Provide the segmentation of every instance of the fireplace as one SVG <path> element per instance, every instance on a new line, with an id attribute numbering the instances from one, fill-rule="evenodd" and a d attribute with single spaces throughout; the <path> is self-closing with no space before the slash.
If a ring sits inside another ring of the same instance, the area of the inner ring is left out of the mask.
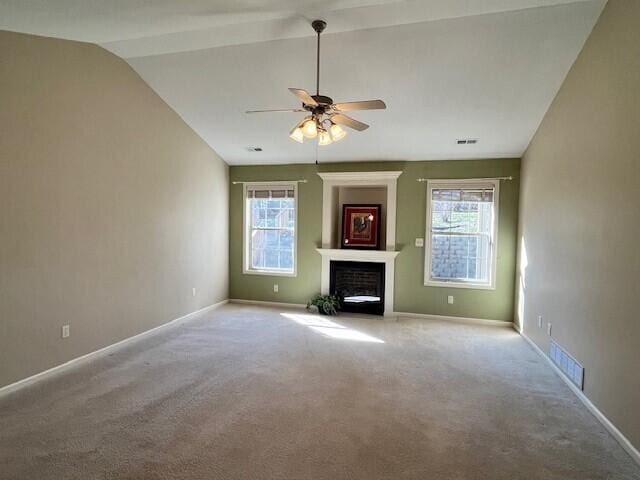
<path id="1" fill-rule="evenodd" d="M 366 313 L 380 315 L 384 315 L 385 281 L 385 263 L 349 261 L 330 261 L 330 293 L 339 297 L 342 311 L 360 313 Z"/>

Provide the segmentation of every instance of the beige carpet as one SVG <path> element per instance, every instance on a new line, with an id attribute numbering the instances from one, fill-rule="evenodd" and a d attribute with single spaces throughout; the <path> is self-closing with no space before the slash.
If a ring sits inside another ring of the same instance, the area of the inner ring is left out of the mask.
<path id="1" fill-rule="evenodd" d="M 61 375 L 0 399 L 0 478 L 5 479 L 436 479 L 640 479 L 640 469 L 542 360 L 515 332 L 506 329 L 414 320 L 387 322 L 378 319 L 318 318 L 296 312 L 229 305 L 199 319 L 151 337 Z"/>

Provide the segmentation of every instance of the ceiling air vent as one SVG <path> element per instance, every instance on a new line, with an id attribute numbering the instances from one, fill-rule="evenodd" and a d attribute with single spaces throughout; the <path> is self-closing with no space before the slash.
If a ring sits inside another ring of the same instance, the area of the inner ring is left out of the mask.
<path id="1" fill-rule="evenodd" d="M 264 150 L 260 147 L 247 147 L 247 151 L 252 152 L 261 152 Z"/>
<path id="2" fill-rule="evenodd" d="M 478 139 L 457 139 L 456 142 L 457 145 L 467 145 L 476 144 L 478 141 Z"/>

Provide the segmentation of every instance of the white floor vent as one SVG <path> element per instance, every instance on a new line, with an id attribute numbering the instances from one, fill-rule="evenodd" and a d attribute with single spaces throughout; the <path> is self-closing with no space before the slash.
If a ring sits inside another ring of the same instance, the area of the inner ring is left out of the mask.
<path id="1" fill-rule="evenodd" d="M 564 374 L 575 384 L 583 391 L 584 375 L 584 369 L 578 362 L 555 342 L 551 340 L 549 355 L 551 359 Z"/>

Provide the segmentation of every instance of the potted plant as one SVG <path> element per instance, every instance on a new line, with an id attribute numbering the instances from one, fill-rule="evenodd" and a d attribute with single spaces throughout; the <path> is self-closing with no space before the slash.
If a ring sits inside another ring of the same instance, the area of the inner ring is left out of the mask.
<path id="1" fill-rule="evenodd" d="M 307 309 L 309 309 L 313 306 L 317 307 L 319 313 L 323 315 L 337 315 L 337 311 L 339 307 L 339 300 L 337 296 L 331 295 L 326 295 L 318 294 L 313 297 L 307 304 Z"/>

